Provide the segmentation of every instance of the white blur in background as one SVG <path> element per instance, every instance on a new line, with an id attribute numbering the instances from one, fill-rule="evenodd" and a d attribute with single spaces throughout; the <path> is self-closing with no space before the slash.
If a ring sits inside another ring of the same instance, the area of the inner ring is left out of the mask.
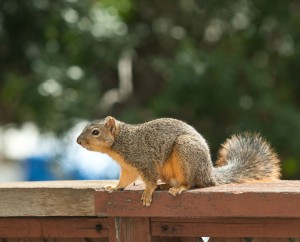
<path id="1" fill-rule="evenodd" d="M 119 166 L 110 157 L 104 154 L 88 151 L 77 144 L 76 139 L 87 123 L 86 121 L 81 121 L 64 137 L 58 140 L 52 133 L 41 134 L 36 126 L 32 123 L 25 123 L 19 128 L 12 126 L 5 127 L 0 128 L 0 182 L 14 181 L 37 180 L 84 179 L 117 179 L 119 175 Z M 43 176 L 42 172 L 47 173 Z"/>

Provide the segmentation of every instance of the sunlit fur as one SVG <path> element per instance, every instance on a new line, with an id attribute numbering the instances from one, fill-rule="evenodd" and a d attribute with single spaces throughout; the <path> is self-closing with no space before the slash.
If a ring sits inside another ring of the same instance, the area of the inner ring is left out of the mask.
<path id="1" fill-rule="evenodd" d="M 246 132 L 239 135 L 234 135 L 225 142 L 219 152 L 219 157 L 217 161 L 218 168 L 213 170 L 218 184 L 235 182 L 239 183 L 260 180 L 268 181 L 280 179 L 280 162 L 276 154 L 267 142 L 258 134 Z"/>

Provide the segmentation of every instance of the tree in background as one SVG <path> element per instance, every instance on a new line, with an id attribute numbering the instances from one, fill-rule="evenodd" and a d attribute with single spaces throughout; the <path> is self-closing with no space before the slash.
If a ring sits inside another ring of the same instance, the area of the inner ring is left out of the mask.
<path id="1" fill-rule="evenodd" d="M 1 0 L 0 6 L 0 121 L 2 125 L 10 123 L 20 124 L 27 121 L 34 121 L 42 131 L 49 130 L 61 135 L 81 119 L 98 119 L 110 113 L 127 122 L 141 122 L 164 116 L 179 118 L 193 125 L 206 137 L 212 148 L 212 153 L 215 154 L 219 146 L 230 134 L 245 130 L 261 132 L 276 148 L 283 162 L 285 178 L 300 178 L 300 115 L 299 111 L 300 99 L 300 70 L 300 4 L 298 0 L 280 1 L 255 0 L 199 1 L 193 0 L 169 1 L 136 1 L 128 0 L 78 1 L 74 0 L 62 1 L 38 0 L 33 1 L 11 0 Z"/>

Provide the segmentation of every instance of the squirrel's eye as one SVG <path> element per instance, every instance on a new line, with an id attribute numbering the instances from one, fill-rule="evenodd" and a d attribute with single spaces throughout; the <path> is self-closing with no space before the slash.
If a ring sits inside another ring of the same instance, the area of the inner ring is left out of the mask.
<path id="1" fill-rule="evenodd" d="M 100 131 L 98 129 L 94 129 L 92 132 L 92 135 L 96 135 L 94 136 L 99 135 Z"/>

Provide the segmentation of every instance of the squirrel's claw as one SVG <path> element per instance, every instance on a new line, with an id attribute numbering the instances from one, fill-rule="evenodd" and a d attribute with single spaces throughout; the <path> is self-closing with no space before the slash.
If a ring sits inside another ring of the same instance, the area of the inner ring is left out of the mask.
<path id="1" fill-rule="evenodd" d="M 183 186 L 178 186 L 180 187 L 171 187 L 168 192 L 170 194 L 173 196 L 180 195 L 183 191 L 187 190 L 187 187 Z"/>
<path id="2" fill-rule="evenodd" d="M 152 199 L 152 194 L 150 194 L 144 191 L 141 199 L 143 202 L 143 206 L 149 207 L 151 205 Z"/>
<path id="3" fill-rule="evenodd" d="M 104 187 L 104 190 L 110 193 L 114 192 L 112 191 L 117 191 L 119 188 L 116 186 L 110 185 L 108 185 Z"/>

